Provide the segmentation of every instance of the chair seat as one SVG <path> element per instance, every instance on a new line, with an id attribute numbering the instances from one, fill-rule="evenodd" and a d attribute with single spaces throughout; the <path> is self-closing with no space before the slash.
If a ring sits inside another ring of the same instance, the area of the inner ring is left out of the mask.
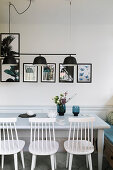
<path id="1" fill-rule="evenodd" d="M 81 140 L 78 140 L 78 144 L 76 139 L 75 141 L 74 139 L 74 143 L 72 144 L 73 141 L 71 139 L 69 142 L 69 147 L 68 146 L 68 141 L 65 141 L 64 143 L 64 147 L 67 152 L 72 154 L 81 155 L 91 154 L 94 150 L 94 147 L 91 142 L 84 140 L 82 140 L 82 149 L 81 146 Z M 72 146 L 73 144 L 73 148 L 71 147 L 70 146 Z M 75 146 L 79 145 L 78 146 L 78 147 Z"/>
<path id="2" fill-rule="evenodd" d="M 35 155 L 51 155 L 56 153 L 57 152 L 59 147 L 59 143 L 55 141 L 51 141 L 51 143 L 50 145 L 50 141 L 43 141 L 43 150 L 42 147 L 42 141 L 38 141 L 40 142 L 36 141 L 34 142 L 36 143 L 32 142 L 29 147 L 29 152 Z"/>
<path id="3" fill-rule="evenodd" d="M 25 141 L 21 140 L 18 140 L 18 143 L 17 140 L 13 140 L 15 141 L 13 143 L 12 140 L 7 141 L 9 140 L 5 140 L 5 144 L 4 141 L 1 141 L 0 154 L 1 155 L 7 155 L 14 154 L 20 152 L 23 148 L 25 144 Z"/>

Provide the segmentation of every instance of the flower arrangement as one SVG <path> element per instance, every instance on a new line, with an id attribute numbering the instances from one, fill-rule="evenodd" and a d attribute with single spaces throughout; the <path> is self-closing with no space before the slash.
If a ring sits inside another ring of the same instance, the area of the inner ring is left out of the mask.
<path id="1" fill-rule="evenodd" d="M 53 99 L 54 103 L 58 105 L 63 105 L 70 101 L 76 94 L 75 94 L 69 98 L 67 99 L 68 92 L 67 91 L 64 93 L 60 94 L 60 96 L 55 96 Z"/>

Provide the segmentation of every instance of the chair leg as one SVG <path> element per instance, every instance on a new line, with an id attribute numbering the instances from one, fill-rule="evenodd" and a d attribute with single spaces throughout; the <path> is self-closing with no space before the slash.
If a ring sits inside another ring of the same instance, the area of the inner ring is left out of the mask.
<path id="1" fill-rule="evenodd" d="M 88 169 L 88 155 L 86 155 L 86 166 Z"/>
<path id="2" fill-rule="evenodd" d="M 69 161 L 69 170 L 71 170 L 73 157 L 73 154 L 70 154 Z"/>
<path id="3" fill-rule="evenodd" d="M 69 153 L 67 152 L 66 164 L 66 168 L 68 168 L 69 158 Z"/>
<path id="4" fill-rule="evenodd" d="M 56 160 L 56 154 L 54 154 L 54 161 L 55 169 L 57 169 Z"/>
<path id="5" fill-rule="evenodd" d="M 23 169 L 25 169 L 24 157 L 23 150 L 20 152 L 21 156 L 21 157 Z"/>
<path id="6" fill-rule="evenodd" d="M 4 164 L 4 155 L 1 155 L 1 167 L 3 170 Z"/>
<path id="7" fill-rule="evenodd" d="M 14 162 L 15 170 L 18 170 L 18 165 L 17 154 L 14 154 Z"/>
<path id="8" fill-rule="evenodd" d="M 36 155 L 32 155 L 32 159 L 31 170 L 34 170 L 36 165 Z"/>
<path id="9" fill-rule="evenodd" d="M 54 159 L 54 155 L 50 155 L 51 161 L 51 169 L 54 170 L 55 169 L 54 166 L 55 168 L 54 164 L 55 166 Z"/>
<path id="10" fill-rule="evenodd" d="M 89 165 L 89 169 L 92 170 L 92 161 L 91 154 L 89 154 L 88 157 Z"/>

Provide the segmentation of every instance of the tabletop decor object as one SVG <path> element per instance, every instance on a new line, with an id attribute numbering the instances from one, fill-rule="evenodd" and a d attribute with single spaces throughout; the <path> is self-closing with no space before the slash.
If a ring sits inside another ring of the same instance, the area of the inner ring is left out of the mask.
<path id="1" fill-rule="evenodd" d="M 57 104 L 57 111 L 59 114 L 59 116 L 64 116 L 64 114 L 66 111 L 66 105 L 64 104 Z"/>
<path id="2" fill-rule="evenodd" d="M 66 98 L 68 93 L 66 92 L 61 94 L 59 95 L 61 96 L 55 96 L 53 99 L 54 103 L 57 104 L 57 111 L 59 114 L 59 116 L 64 116 L 64 114 L 66 111 L 66 105 L 65 104 L 71 100 L 76 94 L 75 94 L 71 97 L 67 99 L 68 98 Z"/>
<path id="3" fill-rule="evenodd" d="M 17 117 L 25 118 L 29 118 L 36 117 L 36 115 L 37 114 L 29 115 L 26 113 L 22 114 L 21 114 Z"/>
<path id="4" fill-rule="evenodd" d="M 55 118 L 57 116 L 57 112 L 52 110 L 48 110 L 48 117 L 51 118 Z"/>
<path id="5" fill-rule="evenodd" d="M 80 111 L 80 107 L 79 106 L 75 106 L 75 104 L 72 108 L 72 114 L 73 112 L 74 116 L 78 116 L 78 115 Z"/>

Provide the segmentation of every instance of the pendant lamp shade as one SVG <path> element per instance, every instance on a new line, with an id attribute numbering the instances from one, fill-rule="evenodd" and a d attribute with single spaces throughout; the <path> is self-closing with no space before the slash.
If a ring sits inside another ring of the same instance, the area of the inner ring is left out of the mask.
<path id="1" fill-rule="evenodd" d="M 38 57 L 34 58 L 33 64 L 35 65 L 39 65 L 42 66 L 47 65 L 47 62 L 45 58 L 40 55 Z"/>
<path id="2" fill-rule="evenodd" d="M 64 60 L 63 65 L 68 66 L 73 66 L 77 65 L 77 63 L 76 58 L 70 55 L 71 56 L 66 57 Z"/>
<path id="3" fill-rule="evenodd" d="M 3 60 L 3 64 L 4 64 L 8 65 L 13 66 L 17 65 L 16 59 L 12 56 L 6 56 Z"/>

